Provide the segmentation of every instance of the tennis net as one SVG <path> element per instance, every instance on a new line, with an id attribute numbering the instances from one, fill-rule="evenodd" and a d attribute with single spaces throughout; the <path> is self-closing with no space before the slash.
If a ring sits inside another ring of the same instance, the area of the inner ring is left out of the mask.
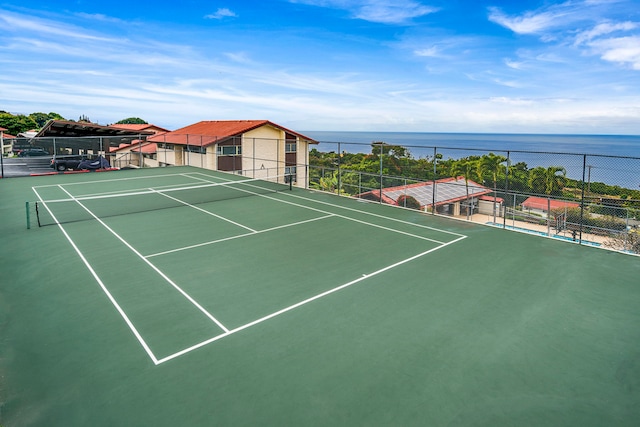
<path id="1" fill-rule="evenodd" d="M 142 190 L 125 193 L 107 193 L 85 196 L 71 196 L 67 199 L 43 200 L 27 203 L 27 225 L 29 229 L 32 213 L 36 215 L 38 226 L 42 227 L 50 225 L 61 224 L 147 212 L 164 209 L 184 207 L 193 207 L 213 202 L 251 196 L 256 196 L 291 190 L 292 186 L 292 181 L 288 175 L 266 178 L 238 180 L 212 183 L 206 182 L 183 187 L 163 188 L 149 188 Z"/>

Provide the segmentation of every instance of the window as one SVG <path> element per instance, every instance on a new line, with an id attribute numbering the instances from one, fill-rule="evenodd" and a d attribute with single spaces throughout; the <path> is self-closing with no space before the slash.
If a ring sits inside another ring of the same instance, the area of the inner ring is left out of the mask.
<path id="1" fill-rule="evenodd" d="M 295 153 L 297 150 L 297 143 L 295 142 L 288 142 L 286 143 L 285 144 L 285 153 Z"/>
<path id="2" fill-rule="evenodd" d="M 295 166 L 288 166 L 290 167 L 285 167 L 285 182 L 287 182 L 288 183 L 291 179 L 294 183 L 295 182 L 297 181 L 296 176 L 297 171 Z"/>
<path id="3" fill-rule="evenodd" d="M 217 148 L 217 155 L 227 156 L 240 155 L 242 154 L 242 148 L 240 145 L 224 146 L 219 145 Z"/>
<path id="4" fill-rule="evenodd" d="M 185 150 L 192 153 L 202 154 L 206 154 L 206 147 L 203 146 L 187 145 Z"/>

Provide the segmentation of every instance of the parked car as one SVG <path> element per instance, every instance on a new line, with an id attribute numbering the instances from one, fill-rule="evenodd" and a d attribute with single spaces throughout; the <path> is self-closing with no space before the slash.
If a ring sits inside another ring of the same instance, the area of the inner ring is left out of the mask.
<path id="1" fill-rule="evenodd" d="M 18 157 L 25 157 L 46 156 L 51 156 L 51 154 L 42 148 L 33 148 L 29 149 L 26 149 L 22 150 L 18 153 Z"/>
<path id="2" fill-rule="evenodd" d="M 77 170 L 92 170 L 106 168 L 110 168 L 109 162 L 102 156 L 91 158 L 85 155 L 63 155 L 61 156 L 56 156 L 51 159 L 50 167 L 59 171 L 64 171 L 68 169 Z"/>
<path id="3" fill-rule="evenodd" d="M 86 156 L 82 155 L 62 155 L 60 156 L 54 156 L 51 160 L 50 167 L 55 169 L 59 171 L 64 171 L 68 169 L 76 169 L 82 160 L 86 160 Z"/>

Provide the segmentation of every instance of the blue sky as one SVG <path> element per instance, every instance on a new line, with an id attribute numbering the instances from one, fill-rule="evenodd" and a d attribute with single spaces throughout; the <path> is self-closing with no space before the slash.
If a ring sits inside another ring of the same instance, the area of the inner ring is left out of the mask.
<path id="1" fill-rule="evenodd" d="M 105 125 L 133 115 L 172 130 L 201 120 L 266 119 L 299 131 L 312 130 L 532 133 L 640 134 L 640 0 L 505 1 L 501 0 L 358 0 L 180 1 L 176 2 L 100 0 L 8 2 L 0 3 L 0 109 L 14 113 L 57 112 L 73 120 L 82 115 Z"/>

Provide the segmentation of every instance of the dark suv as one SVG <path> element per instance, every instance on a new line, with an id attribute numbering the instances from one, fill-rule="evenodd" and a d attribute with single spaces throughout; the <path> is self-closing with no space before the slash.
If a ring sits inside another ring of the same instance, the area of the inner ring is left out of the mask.
<path id="1" fill-rule="evenodd" d="M 77 169 L 79 164 L 83 161 L 87 159 L 87 157 L 83 155 L 63 155 L 59 156 L 54 156 L 51 160 L 50 167 L 55 169 L 59 171 L 64 171 L 68 169 Z"/>
<path id="2" fill-rule="evenodd" d="M 101 155 L 91 158 L 85 155 L 63 155 L 61 156 L 56 156 L 51 159 L 50 167 L 60 171 L 64 171 L 68 169 L 79 170 L 87 170 L 106 169 L 110 168 L 109 162 Z"/>

